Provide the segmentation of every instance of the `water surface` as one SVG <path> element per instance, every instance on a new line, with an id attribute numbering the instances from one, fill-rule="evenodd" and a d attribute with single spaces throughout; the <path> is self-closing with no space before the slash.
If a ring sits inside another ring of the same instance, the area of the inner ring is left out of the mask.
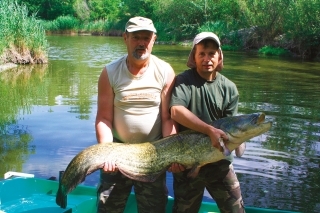
<path id="1" fill-rule="evenodd" d="M 49 56 L 50 61 L 48 65 L 25 66 L 6 72 L 0 73 L 0 158 L 1 162 L 0 173 L 1 177 L 7 171 L 14 171 L 32 173 L 41 178 L 58 177 L 59 171 L 64 170 L 72 158 L 82 149 L 96 143 L 94 126 L 97 92 L 97 80 L 104 65 L 126 53 L 126 49 L 120 37 L 69 36 L 49 36 L 50 47 Z M 240 182 L 245 205 L 268 208 L 274 208 L 307 212 L 320 212 L 320 164 L 320 63 L 259 56 L 236 52 L 224 51 L 225 67 L 222 73 L 237 84 L 240 95 L 239 115 L 261 111 L 266 113 L 268 119 L 273 121 L 273 126 L 270 131 L 249 141 L 243 158 L 234 158 L 234 166 Z M 153 53 L 171 64 L 177 73 L 184 70 L 190 47 L 170 45 L 155 45 Z M 88 176 L 84 184 L 96 186 L 98 182 L 98 172 Z M 170 195 L 172 195 L 172 176 L 168 173 L 168 184 Z M 210 197 L 206 192 L 203 200 L 210 201 Z"/>

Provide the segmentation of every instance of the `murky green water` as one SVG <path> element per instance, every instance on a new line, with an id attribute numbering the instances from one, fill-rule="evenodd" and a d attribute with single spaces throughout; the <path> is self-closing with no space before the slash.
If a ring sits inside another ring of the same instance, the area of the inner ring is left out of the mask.
<path id="1" fill-rule="evenodd" d="M 83 148 L 96 143 L 94 125 L 96 109 L 97 81 L 102 68 L 107 63 L 127 52 L 121 38 L 84 36 L 50 36 L 50 61 L 48 65 L 27 66 L 6 72 L 0 73 L 0 176 L 9 170 L 30 173 L 42 178 L 57 177 L 60 170 L 64 170 L 72 158 Z M 242 158 L 235 158 L 234 165 L 240 181 L 245 204 L 249 206 L 295 210 L 306 212 L 320 212 L 320 106 L 320 63 L 305 62 L 257 56 L 234 52 L 224 52 L 225 60 L 225 69 L 221 72 L 237 84 L 240 94 L 239 114 L 263 111 L 274 123 L 271 130 L 247 143 L 247 150 Z M 184 70 L 190 47 L 156 45 L 153 53 L 169 62 L 178 73 Z M 85 184 L 96 185 L 98 180 L 98 172 L 87 177 Z M 168 187 L 172 196 L 172 176 L 168 173 Z M 203 200 L 210 200 L 206 193 Z"/>

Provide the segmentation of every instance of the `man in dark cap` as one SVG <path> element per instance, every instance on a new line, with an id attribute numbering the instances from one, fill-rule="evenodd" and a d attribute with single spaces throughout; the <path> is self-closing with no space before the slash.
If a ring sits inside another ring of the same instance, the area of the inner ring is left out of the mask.
<path id="1" fill-rule="evenodd" d="M 226 158 L 215 163 L 211 163 L 201 167 L 198 176 L 193 179 L 186 177 L 190 170 L 185 170 L 182 165 L 177 164 L 173 164 L 169 170 L 173 172 L 174 182 L 173 181 L 174 199 L 173 213 L 195 213 L 199 211 L 205 188 L 216 202 L 219 208 L 222 213 L 237 213 L 244 212 L 243 200 L 241 194 L 240 185 L 232 165 L 232 155 L 225 150 L 223 141 L 227 141 L 228 137 L 223 131 L 208 124 L 220 118 L 236 115 L 238 110 L 239 94 L 235 84 L 220 73 L 223 67 L 223 57 L 220 40 L 217 35 L 211 32 L 204 32 L 197 35 L 194 39 L 193 46 L 188 59 L 187 65 L 190 69 L 185 71 L 177 76 L 171 99 L 170 107 L 172 119 L 179 123 L 179 131 L 190 129 L 206 134 L 210 137 L 213 146 L 226 153 Z M 236 150 L 236 155 L 240 157 L 244 153 L 245 144 Z"/>

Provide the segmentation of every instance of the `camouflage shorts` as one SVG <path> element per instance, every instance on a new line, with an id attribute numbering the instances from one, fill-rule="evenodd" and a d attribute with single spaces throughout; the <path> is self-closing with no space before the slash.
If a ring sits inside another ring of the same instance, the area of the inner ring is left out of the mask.
<path id="1" fill-rule="evenodd" d="M 187 173 L 191 170 L 173 174 L 174 181 L 173 185 L 174 191 L 174 198 L 173 213 L 193 213 L 198 212 L 202 201 L 204 191 L 205 187 L 209 193 L 216 202 L 219 208 L 222 213 L 241 213 L 245 212 L 239 182 L 230 161 L 226 160 L 222 160 L 218 162 L 206 165 L 200 169 L 200 171 L 197 177 L 193 179 L 187 177 Z"/>
<path id="2" fill-rule="evenodd" d="M 124 212 L 126 202 L 128 198 L 131 191 L 132 187 L 134 187 L 135 195 L 137 201 L 138 213 L 164 213 L 166 208 L 168 193 L 166 185 L 166 174 L 161 175 L 155 182 L 149 183 L 137 181 L 128 178 L 123 175 L 119 172 L 113 173 L 105 173 L 101 172 L 100 179 L 100 184 L 98 188 L 97 195 L 97 205 L 98 213 L 120 213 Z"/>

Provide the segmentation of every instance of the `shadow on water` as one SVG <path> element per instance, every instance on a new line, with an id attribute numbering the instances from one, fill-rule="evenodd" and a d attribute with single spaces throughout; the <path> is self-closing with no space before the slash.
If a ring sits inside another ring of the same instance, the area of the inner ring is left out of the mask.
<path id="1" fill-rule="evenodd" d="M 82 149 L 96 143 L 94 127 L 98 77 L 105 64 L 125 54 L 126 50 L 120 37 L 72 36 L 49 36 L 50 47 L 49 56 L 49 64 L 44 66 L 21 66 L 16 69 L 0 73 L 0 159 L 1 163 L 0 176 L 9 170 L 36 174 L 35 177 L 46 178 L 58 175 L 59 171 L 64 170 L 72 158 Z M 250 206 L 291 210 L 306 212 L 320 212 L 320 167 L 320 111 L 319 107 L 320 101 L 320 64 L 284 59 L 263 57 L 241 53 L 224 51 L 224 69 L 222 73 L 237 84 L 240 95 L 239 114 L 243 114 L 261 111 L 266 113 L 266 118 L 274 121 L 270 131 L 247 142 L 247 148 L 242 158 L 234 157 L 234 167 L 240 182 L 245 205 Z M 191 47 L 156 45 L 153 53 L 173 65 L 177 74 L 186 69 L 186 61 Z M 100 175 L 96 172 L 87 177 L 83 184 L 96 186 Z M 170 195 L 173 195 L 171 174 L 167 173 L 167 183 Z M 206 191 L 203 200 L 210 201 L 210 197 Z"/>

